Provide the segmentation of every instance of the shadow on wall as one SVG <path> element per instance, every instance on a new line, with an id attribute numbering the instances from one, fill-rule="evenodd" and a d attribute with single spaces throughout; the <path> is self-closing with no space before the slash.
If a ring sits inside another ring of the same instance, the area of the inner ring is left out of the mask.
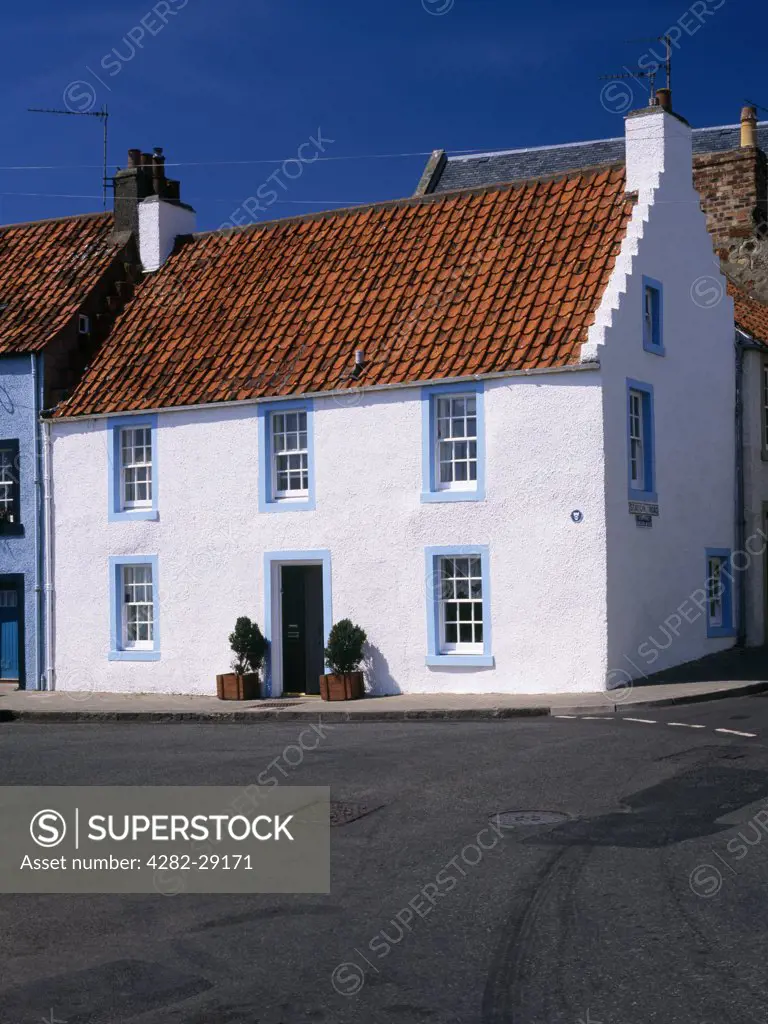
<path id="1" fill-rule="evenodd" d="M 634 687 L 667 683 L 726 681 L 768 681 L 768 646 L 747 648 L 733 648 L 650 675 L 632 680 Z"/>
<path id="2" fill-rule="evenodd" d="M 366 643 L 364 663 L 362 667 L 365 677 L 367 695 L 380 696 L 401 694 L 402 690 L 390 672 L 388 662 L 380 650 L 374 644 Z"/>

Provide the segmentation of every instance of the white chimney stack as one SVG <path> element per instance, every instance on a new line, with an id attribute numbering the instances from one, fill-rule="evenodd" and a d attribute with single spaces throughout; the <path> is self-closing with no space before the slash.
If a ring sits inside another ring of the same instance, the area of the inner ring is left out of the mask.
<path id="1" fill-rule="evenodd" d="M 665 95 L 665 103 L 630 113 L 626 118 L 626 191 L 639 193 L 641 199 L 662 185 L 666 193 L 684 195 L 689 194 L 692 188 L 692 156 L 691 127 L 681 118 L 672 112 L 670 98 Z"/>
<path id="2" fill-rule="evenodd" d="M 139 227 L 139 250 L 141 262 L 145 272 L 157 271 L 165 262 L 173 249 L 177 236 L 192 234 L 196 228 L 196 218 L 195 211 L 187 205 L 174 201 L 168 201 L 154 194 L 142 200 L 138 205 Z"/>

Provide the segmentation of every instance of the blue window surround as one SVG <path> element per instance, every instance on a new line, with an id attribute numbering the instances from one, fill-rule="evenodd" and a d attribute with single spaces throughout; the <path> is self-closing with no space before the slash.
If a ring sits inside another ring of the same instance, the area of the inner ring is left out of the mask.
<path id="1" fill-rule="evenodd" d="M 427 617 L 427 630 L 428 648 L 425 665 L 433 667 L 494 667 L 494 660 L 491 644 L 491 616 L 489 550 L 488 545 L 466 545 L 464 546 L 442 546 L 425 548 Z M 437 559 L 442 556 L 455 556 L 458 555 L 479 555 L 481 559 L 483 598 L 483 654 L 441 654 L 438 647 L 439 631 L 439 604 Z"/>
<path id="2" fill-rule="evenodd" d="M 663 329 L 663 285 L 659 281 L 643 275 L 642 280 L 642 302 L 643 350 L 662 356 L 665 355 Z M 647 288 L 653 289 L 657 295 L 654 304 L 652 328 L 650 333 L 645 318 L 645 297 Z"/>
<path id="3" fill-rule="evenodd" d="M 314 510 L 316 506 L 315 497 L 315 471 L 313 404 L 312 399 L 304 399 L 261 404 L 257 407 L 259 456 L 258 487 L 258 512 L 282 512 Z M 307 417 L 308 471 L 308 498 L 293 499 L 289 498 L 274 499 L 272 495 L 272 438 L 271 419 L 273 413 L 291 412 L 296 410 L 306 410 Z"/>
<path id="4" fill-rule="evenodd" d="M 485 499 L 485 434 L 484 411 L 484 387 L 481 382 L 470 381 L 462 383 L 422 387 L 421 397 L 422 405 L 422 488 L 421 499 L 422 503 L 465 501 L 481 501 Z M 467 394 L 475 394 L 477 401 L 476 405 L 477 427 L 477 479 L 475 488 L 468 490 L 439 490 L 436 485 L 437 478 L 435 461 L 436 443 L 435 411 L 437 398 L 449 394 Z"/>
<path id="5" fill-rule="evenodd" d="M 628 500 L 636 501 L 657 502 L 656 483 L 655 443 L 653 385 L 627 378 L 626 383 L 626 419 Z M 643 442 L 645 469 L 644 477 L 646 488 L 642 491 L 633 488 L 631 482 L 630 407 L 630 391 L 640 391 L 642 395 L 644 437 Z"/>
<path id="6" fill-rule="evenodd" d="M 707 601 L 707 638 L 736 637 L 736 630 L 734 626 L 733 603 L 733 583 L 731 561 L 732 554 L 729 549 L 721 548 L 707 548 L 705 552 L 705 578 L 708 583 L 709 559 L 715 557 L 723 559 L 725 563 L 721 568 L 723 621 L 723 626 L 714 626 L 710 624 L 709 613 L 709 604 Z"/>
<path id="7" fill-rule="evenodd" d="M 110 649 L 107 660 L 114 661 L 160 661 L 159 585 L 158 570 L 158 557 L 154 555 L 137 555 L 126 556 L 111 556 L 109 560 L 110 588 Z M 152 565 L 154 637 L 154 650 L 126 650 L 121 648 L 122 624 L 121 570 L 124 565 Z"/>
<path id="8" fill-rule="evenodd" d="M 139 521 L 158 520 L 158 489 L 159 485 L 157 432 L 157 416 L 153 414 L 109 418 L 107 422 L 108 438 L 109 480 L 108 490 L 109 498 L 108 517 L 109 521 Z M 138 428 L 144 426 L 151 426 L 152 460 L 152 508 L 122 509 L 121 466 L 121 447 L 120 438 L 122 428 Z"/>
<path id="9" fill-rule="evenodd" d="M 329 634 L 333 623 L 332 596 L 331 553 L 329 549 L 315 549 L 313 550 L 295 550 L 269 551 L 264 553 L 264 593 L 265 611 L 264 620 L 265 624 L 264 635 L 269 644 L 265 664 L 265 687 L 267 696 L 273 696 L 272 659 L 273 626 L 272 617 L 273 591 L 273 564 L 278 563 L 310 563 L 322 565 L 323 598 L 323 617 L 324 647 L 327 646 Z"/>

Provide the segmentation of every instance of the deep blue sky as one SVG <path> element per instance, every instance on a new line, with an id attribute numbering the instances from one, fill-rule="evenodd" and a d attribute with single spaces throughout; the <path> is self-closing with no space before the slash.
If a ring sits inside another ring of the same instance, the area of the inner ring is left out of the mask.
<path id="1" fill-rule="evenodd" d="M 627 39 L 656 35 L 681 20 L 685 27 L 674 55 L 674 107 L 696 127 L 736 122 L 745 97 L 768 106 L 764 51 L 768 12 L 763 0 L 699 0 L 700 22 L 680 0 L 622 4 L 607 0 L 521 2 L 514 0 L 167 0 L 167 5 L 147 0 L 38 0 L 28 4 L 5 4 L 1 165 L 56 165 L 57 170 L 0 170 L 0 193 L 43 193 L 47 196 L 0 195 L 0 222 L 5 223 L 101 209 L 100 198 L 60 198 L 51 193 L 100 196 L 101 136 L 97 119 L 27 114 L 27 106 L 64 107 L 66 88 L 75 81 L 67 98 L 74 110 L 87 108 L 90 88 L 97 107 L 108 102 L 111 116 L 110 163 L 124 166 L 128 147 L 164 146 L 169 162 L 207 164 L 172 169 L 182 182 L 182 197 L 197 207 L 199 228 L 217 228 L 280 164 L 216 165 L 215 161 L 255 161 L 295 157 L 298 147 L 321 127 L 329 157 L 411 153 L 442 147 L 450 151 L 524 147 L 622 134 L 624 118 L 601 105 L 601 74 L 634 66 L 652 44 L 628 43 Z M 412 156 L 387 159 L 340 159 L 310 165 L 261 219 L 411 194 L 427 157 Z M 131 60 L 130 34 L 145 33 Z M 164 28 L 152 7 L 168 12 Z M 635 86 L 636 107 L 642 105 L 642 90 Z"/>

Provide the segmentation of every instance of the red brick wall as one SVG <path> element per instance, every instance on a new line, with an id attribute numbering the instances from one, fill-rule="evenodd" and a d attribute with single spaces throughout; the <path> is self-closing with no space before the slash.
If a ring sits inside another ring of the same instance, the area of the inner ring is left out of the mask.
<path id="1" fill-rule="evenodd" d="M 702 204 L 716 249 L 720 250 L 743 238 L 764 235 L 768 221 L 768 175 L 766 154 L 757 148 L 743 148 L 735 150 L 694 155 L 694 184 L 702 198 Z"/>

